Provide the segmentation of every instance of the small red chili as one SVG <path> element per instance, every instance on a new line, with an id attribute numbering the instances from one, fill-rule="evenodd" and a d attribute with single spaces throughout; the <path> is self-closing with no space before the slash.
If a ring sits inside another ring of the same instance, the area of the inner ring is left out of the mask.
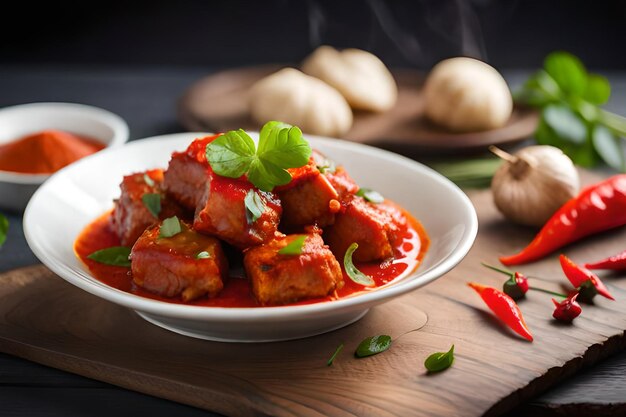
<path id="1" fill-rule="evenodd" d="M 585 264 L 585 267 L 589 269 L 595 269 L 618 270 L 626 270 L 626 250 L 611 257 L 592 263 Z"/>
<path id="2" fill-rule="evenodd" d="M 510 279 L 506 281 L 503 285 L 503 292 L 508 295 L 515 300 L 518 300 L 524 298 L 529 289 L 529 285 L 528 280 L 524 275 L 518 272 L 513 273 Z"/>
<path id="3" fill-rule="evenodd" d="M 614 298 L 599 278 L 593 273 L 587 269 L 576 264 L 564 255 L 560 254 L 560 263 L 565 274 L 574 287 L 579 288 L 580 297 L 581 301 L 590 301 L 597 293 L 609 299 L 614 300 Z"/>
<path id="4" fill-rule="evenodd" d="M 478 293 L 486 304 L 496 316 L 514 331 L 526 339 L 532 342 L 533 338 L 523 318 L 521 311 L 518 306 L 512 298 L 504 293 L 492 287 L 490 287 L 480 284 L 472 282 L 467 284 Z"/>
<path id="5" fill-rule="evenodd" d="M 576 300 L 579 294 L 577 293 L 571 297 L 566 299 L 560 303 L 553 298 L 552 300 L 555 306 L 555 309 L 553 313 L 554 318 L 560 321 L 567 322 L 571 322 L 577 317 L 581 314 L 582 310 L 581 306 Z"/>
<path id="6" fill-rule="evenodd" d="M 513 265 L 531 262 L 541 258 L 560 248 L 581 238 L 626 224 L 626 174 L 620 174 L 586 188 L 576 197 L 565 203 L 547 222 L 531 242 L 520 252 L 511 256 L 501 257 L 500 261 L 505 265 Z"/>

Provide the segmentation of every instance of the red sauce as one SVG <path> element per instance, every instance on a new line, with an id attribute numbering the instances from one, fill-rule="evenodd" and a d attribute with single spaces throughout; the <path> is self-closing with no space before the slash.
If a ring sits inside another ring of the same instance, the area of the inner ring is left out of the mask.
<path id="1" fill-rule="evenodd" d="M 32 174 L 50 174 L 79 159 L 103 149 L 105 145 L 93 139 L 58 130 L 46 130 L 19 139 L 4 145 L 0 146 L 0 170 Z"/>
<path id="2" fill-rule="evenodd" d="M 398 206 L 398 211 L 409 220 L 397 235 L 394 245 L 394 259 L 380 263 L 357 263 L 357 267 L 366 274 L 372 276 L 375 282 L 375 287 L 364 287 L 355 283 L 344 273 L 344 287 L 331 296 L 305 300 L 289 305 L 301 305 L 329 301 L 375 290 L 389 283 L 403 274 L 414 271 L 420 264 L 429 246 L 429 240 L 421 224 Z M 183 304 L 180 298 L 167 298 L 149 292 L 135 285 L 129 268 L 110 266 L 93 261 L 87 258 L 89 254 L 97 250 L 120 245 L 119 239 L 109 227 L 110 213 L 106 213 L 85 228 L 76 241 L 74 249 L 76 254 L 98 280 L 114 288 L 140 296 L 165 302 Z M 216 298 L 202 298 L 184 304 L 200 306 L 221 307 L 260 307 L 252 295 L 250 283 L 242 276 L 233 275 L 231 270 L 231 276 L 225 283 L 224 288 Z"/>

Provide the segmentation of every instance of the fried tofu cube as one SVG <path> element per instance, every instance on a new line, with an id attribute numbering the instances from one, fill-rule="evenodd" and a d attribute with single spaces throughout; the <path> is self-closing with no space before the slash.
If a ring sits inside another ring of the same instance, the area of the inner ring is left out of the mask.
<path id="1" fill-rule="evenodd" d="M 190 210 L 195 211 L 202 198 L 211 179 L 211 170 L 206 158 L 205 151 L 207 144 L 220 135 L 216 135 L 198 139 L 191 143 L 185 152 L 174 152 L 164 175 L 163 187 L 168 195 L 180 204 Z"/>
<path id="2" fill-rule="evenodd" d="M 255 189 L 248 181 L 241 179 L 232 179 L 214 175 L 201 201 L 196 210 L 193 227 L 197 231 L 218 237 L 223 240 L 238 248 L 243 249 L 261 244 L 273 238 L 276 234 L 282 211 L 281 204 L 276 194 Z M 255 219 L 251 216 L 245 200 L 249 192 L 253 192 L 262 209 L 261 215 Z"/>
<path id="3" fill-rule="evenodd" d="M 146 230 L 132 247 L 131 254 L 131 268 L 135 284 L 153 293 L 167 297 L 180 297 L 186 302 L 205 296 L 214 297 L 221 291 L 228 273 L 228 264 L 220 243 L 216 238 L 194 232 L 187 223 L 181 221 L 181 232 L 171 237 L 159 237 L 160 231 L 160 223 Z"/>
<path id="4" fill-rule="evenodd" d="M 339 201 L 343 203 L 350 201 L 355 194 L 359 191 L 359 187 L 346 171 L 343 166 L 337 166 L 334 170 L 325 172 L 324 175 L 337 192 Z"/>
<path id="5" fill-rule="evenodd" d="M 162 193 L 161 186 L 163 179 L 163 170 L 157 169 L 125 176 L 120 186 L 122 195 L 116 200 L 110 223 L 112 229 L 118 236 L 122 245 L 131 246 L 147 228 L 160 219 L 154 216 L 145 205 L 142 199 L 145 194 L 161 194 L 161 211 L 158 217 L 163 218 L 178 215 L 185 218 L 184 210 L 174 202 L 166 198 Z"/>
<path id="6" fill-rule="evenodd" d="M 390 212 L 384 208 L 384 204 L 373 204 L 360 197 L 355 196 L 347 205 L 344 211 L 337 214 L 333 225 L 324 231 L 324 238 L 336 256 L 342 259 L 347 249 L 351 244 L 356 242 L 359 246 L 353 255 L 353 260 L 361 262 L 367 262 L 387 259 L 393 257 L 393 250 L 392 243 L 397 224 Z"/>
<path id="7" fill-rule="evenodd" d="M 318 172 L 314 175 L 311 175 L 305 180 L 290 188 L 280 191 L 279 194 L 283 210 L 283 215 L 281 221 L 281 226 L 288 230 L 292 230 L 300 228 L 307 225 L 316 225 L 323 227 L 333 223 L 334 222 L 335 214 L 340 208 L 337 192 L 325 176 Z"/>
<path id="8" fill-rule="evenodd" d="M 248 250 L 244 254 L 244 265 L 247 275 L 251 281 L 253 293 L 260 304 L 265 305 L 279 305 L 298 301 L 304 299 L 327 296 L 344 285 L 342 272 L 341 268 L 334 255 L 324 243 L 320 235 L 316 233 L 298 234 L 285 236 Z M 288 255 L 279 254 L 280 250 L 302 236 L 306 236 L 300 254 Z"/>

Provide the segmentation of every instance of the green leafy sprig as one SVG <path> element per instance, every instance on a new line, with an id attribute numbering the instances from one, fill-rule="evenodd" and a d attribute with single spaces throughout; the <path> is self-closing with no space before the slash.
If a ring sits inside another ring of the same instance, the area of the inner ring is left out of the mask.
<path id="1" fill-rule="evenodd" d="M 287 169 L 300 167 L 307 164 L 311 155 L 311 149 L 308 143 L 302 136 L 301 130 L 297 127 L 275 121 L 270 121 L 264 125 L 260 132 L 258 146 L 257 148 L 251 137 L 242 129 L 227 132 L 217 138 L 207 145 L 206 150 L 207 159 L 213 170 L 218 175 L 230 178 L 238 178 L 245 174 L 250 182 L 262 191 L 271 191 L 277 186 L 284 185 L 290 182 L 292 178 Z"/>
<path id="2" fill-rule="evenodd" d="M 592 167 L 602 161 L 617 170 L 626 171 L 626 160 L 620 139 L 626 136 L 626 118 L 599 108 L 610 99 L 611 90 L 610 83 L 605 77 L 588 72 L 582 62 L 572 54 L 565 52 L 553 52 L 546 57 L 543 68 L 530 77 L 516 94 L 516 101 L 537 108 L 541 110 L 541 118 L 534 136 L 539 144 L 556 146 L 561 149 L 578 165 L 585 167 Z"/>

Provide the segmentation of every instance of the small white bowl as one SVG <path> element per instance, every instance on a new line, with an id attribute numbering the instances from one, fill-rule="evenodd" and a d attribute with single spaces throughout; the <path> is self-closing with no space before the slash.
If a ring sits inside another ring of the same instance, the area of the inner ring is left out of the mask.
<path id="1" fill-rule="evenodd" d="M 89 137 L 104 143 L 108 147 L 120 146 L 128 140 L 129 132 L 128 126 L 122 118 L 106 110 L 91 106 L 69 103 L 34 103 L 7 107 L 0 110 L 0 146 L 31 134 L 50 129 L 55 129 Z M 15 211 L 23 211 L 35 190 L 51 175 L 47 174 L 24 174 L 0 170 L 0 208 Z"/>
<path id="2" fill-rule="evenodd" d="M 285 340 L 315 335 L 342 327 L 361 318 L 370 308 L 425 285 L 443 275 L 459 263 L 471 248 L 478 229 L 476 213 L 469 199 L 461 190 L 440 174 L 416 162 L 390 152 L 350 142 L 307 135 L 310 145 L 342 164 L 359 185 L 378 190 L 386 197 L 397 202 L 420 220 L 432 242 L 421 265 L 416 271 L 407 271 L 388 285 L 367 293 L 334 301 L 304 305 L 254 308 L 230 308 L 191 306 L 164 302 L 138 296 L 110 287 L 97 280 L 77 258 L 73 249 L 73 243 L 83 228 L 112 207 L 113 199 L 119 196 L 119 184 L 123 175 L 157 167 L 166 167 L 173 151 L 183 151 L 193 139 L 202 134 L 184 133 L 163 136 L 137 141 L 117 149 L 105 150 L 60 170 L 35 193 L 24 214 L 24 230 L 27 241 L 34 254 L 51 270 L 72 284 L 102 298 L 132 309 L 149 322 L 184 335 L 219 341 L 250 342 Z"/>

